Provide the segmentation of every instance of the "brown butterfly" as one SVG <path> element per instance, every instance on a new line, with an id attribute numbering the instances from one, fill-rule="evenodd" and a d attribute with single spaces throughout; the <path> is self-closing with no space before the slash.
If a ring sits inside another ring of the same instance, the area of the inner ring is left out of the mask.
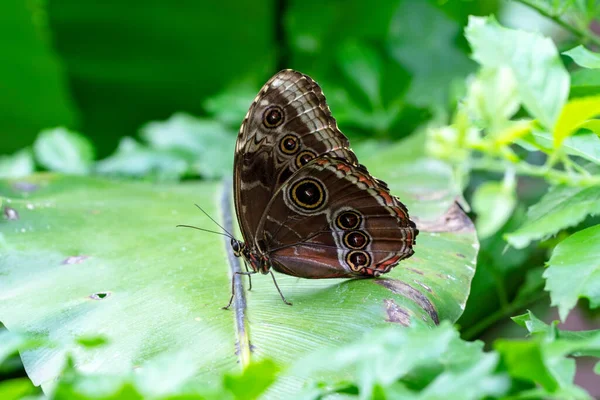
<path id="1" fill-rule="evenodd" d="M 255 98 L 241 126 L 235 149 L 233 186 L 236 212 L 244 241 L 230 240 L 235 255 L 243 258 L 251 270 L 244 274 L 270 273 L 284 302 L 288 303 L 279 289 L 272 271 L 309 279 L 367 277 L 375 277 L 388 272 L 400 261 L 411 256 L 418 231 L 410 218 L 406 207 L 395 197 L 391 195 L 386 183 L 371 176 L 349 147 L 349 141 L 338 128 L 319 85 L 310 77 L 292 70 L 283 70 L 270 79 Z"/>

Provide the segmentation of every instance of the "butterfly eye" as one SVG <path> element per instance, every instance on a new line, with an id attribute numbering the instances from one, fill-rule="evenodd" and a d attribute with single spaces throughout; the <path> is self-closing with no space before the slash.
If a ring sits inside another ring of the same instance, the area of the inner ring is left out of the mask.
<path id="1" fill-rule="evenodd" d="M 283 153 L 288 154 L 293 154 L 297 151 L 298 151 L 300 147 L 298 138 L 295 136 L 291 135 L 287 135 L 281 140 L 280 144 L 280 148 Z"/>
<path id="2" fill-rule="evenodd" d="M 299 153 L 297 157 L 296 158 L 296 166 L 299 168 L 303 166 L 315 158 L 315 154 L 310 151 L 304 151 L 300 153 Z"/>
<path id="3" fill-rule="evenodd" d="M 351 251 L 346 257 L 346 261 L 352 270 L 356 271 L 360 271 L 364 267 L 370 265 L 370 258 L 369 254 L 363 251 Z"/>
<path id="4" fill-rule="evenodd" d="M 344 230 L 355 229 L 360 225 L 362 217 L 357 213 L 353 211 L 345 211 L 337 217 L 336 222 L 338 227 Z"/>
<path id="5" fill-rule="evenodd" d="M 354 231 L 346 233 L 344 237 L 344 242 L 347 247 L 354 249 L 362 249 L 368 244 L 369 240 L 366 234 L 360 231 Z"/>
<path id="6" fill-rule="evenodd" d="M 301 180 L 295 183 L 290 190 L 292 200 L 294 205 L 302 209 L 314 211 L 325 204 L 326 200 L 326 193 L 322 184 L 315 179 L 307 178 L 308 179 Z"/>
<path id="7" fill-rule="evenodd" d="M 268 107 L 263 114 L 263 124 L 268 128 L 274 128 L 282 124 L 284 119 L 284 115 L 283 111 L 280 107 L 276 106 Z"/>
<path id="8" fill-rule="evenodd" d="M 231 246 L 235 256 L 238 257 L 241 255 L 242 246 L 240 242 L 232 238 L 231 241 Z"/>

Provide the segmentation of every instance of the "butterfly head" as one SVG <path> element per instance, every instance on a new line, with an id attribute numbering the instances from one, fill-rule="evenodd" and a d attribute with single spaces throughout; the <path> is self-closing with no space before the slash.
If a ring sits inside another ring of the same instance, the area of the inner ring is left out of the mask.
<path id="1" fill-rule="evenodd" d="M 266 274 L 270 271 L 271 265 L 268 256 L 266 255 L 250 249 L 245 243 L 236 239 L 232 238 L 230 243 L 234 254 L 237 257 L 243 257 L 248 262 L 250 266 L 254 271 L 264 273 L 262 274 Z"/>
<path id="2" fill-rule="evenodd" d="M 246 254 L 247 248 L 245 244 L 245 243 L 234 238 L 231 238 L 230 244 L 234 254 L 237 257 L 239 257 Z"/>

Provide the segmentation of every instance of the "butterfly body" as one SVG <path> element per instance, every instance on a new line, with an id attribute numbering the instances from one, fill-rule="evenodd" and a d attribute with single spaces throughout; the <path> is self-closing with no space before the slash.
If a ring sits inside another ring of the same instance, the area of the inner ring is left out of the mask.
<path id="1" fill-rule="evenodd" d="M 375 277 L 388 272 L 400 261 L 411 256 L 418 232 L 405 207 L 397 198 L 391 195 L 385 183 L 371 176 L 349 147 L 349 141 L 338 128 L 318 84 L 309 77 L 296 71 L 285 70 L 278 73 L 265 84 L 253 102 L 241 126 L 236 145 L 234 164 L 234 194 L 237 217 L 244 240 L 231 242 L 235 256 L 242 256 L 254 273 L 260 272 L 266 274 L 273 270 L 285 274 L 309 279 L 364 277 Z"/>

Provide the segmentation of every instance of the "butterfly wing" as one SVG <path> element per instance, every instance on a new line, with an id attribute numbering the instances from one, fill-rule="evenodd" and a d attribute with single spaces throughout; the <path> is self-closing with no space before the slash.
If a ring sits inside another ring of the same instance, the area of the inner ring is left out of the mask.
<path id="1" fill-rule="evenodd" d="M 262 214 L 274 194 L 289 177 L 300 168 L 314 158 L 326 154 L 345 159 L 349 164 L 357 165 L 356 157 L 350 149 L 348 140 L 338 128 L 335 120 L 332 116 L 321 89 L 316 82 L 306 75 L 290 70 L 283 70 L 271 78 L 263 87 L 254 100 L 241 126 L 236 145 L 234 164 L 234 194 L 236 211 L 244 239 L 248 244 L 253 241 Z"/>
<path id="2" fill-rule="evenodd" d="M 418 231 L 409 217 L 407 209 L 396 197 L 392 196 L 384 183 L 370 176 L 364 168 L 329 156 L 322 156 L 312 161 L 289 178 L 273 196 L 259 225 L 257 236 L 257 243 L 260 249 L 269 254 L 274 270 L 291 275 L 306 278 L 328 278 L 362 276 L 378 276 L 389 271 L 401 260 L 411 256 Z"/>

